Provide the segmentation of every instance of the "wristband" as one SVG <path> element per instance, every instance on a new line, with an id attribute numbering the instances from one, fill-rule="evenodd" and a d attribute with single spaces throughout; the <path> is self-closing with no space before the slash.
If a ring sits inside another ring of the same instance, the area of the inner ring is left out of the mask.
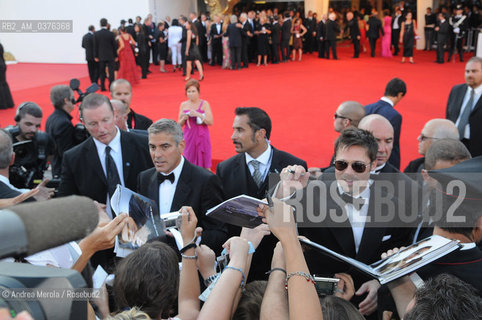
<path id="1" fill-rule="evenodd" d="M 244 272 L 239 268 L 231 266 L 227 265 L 223 271 L 223 272 L 228 269 L 230 269 L 235 270 L 240 272 L 242 276 L 242 280 L 240 286 L 240 287 L 244 292 L 245 286 L 245 282 L 246 278 Z"/>
<path id="2" fill-rule="evenodd" d="M 196 255 L 192 256 L 188 256 L 183 254 L 181 254 L 181 257 L 184 259 L 192 260 L 196 260 L 198 257 Z"/>
<path id="3" fill-rule="evenodd" d="M 197 244 L 196 246 L 196 243 L 190 243 L 184 247 L 180 250 L 181 255 L 188 250 L 192 248 L 196 248 Z"/>
<path id="4" fill-rule="evenodd" d="M 285 289 L 288 290 L 288 282 L 291 277 L 295 276 L 299 276 L 305 278 L 307 282 L 312 282 L 310 283 L 315 284 L 315 281 L 313 277 L 309 274 L 305 272 L 299 271 L 297 272 L 292 272 L 287 275 L 285 282 Z"/>
<path id="5" fill-rule="evenodd" d="M 204 282 L 205 286 L 207 287 L 211 286 L 209 285 L 214 282 L 220 275 L 219 273 L 212 275 L 205 279 Z"/>
<path id="6" fill-rule="evenodd" d="M 251 241 L 248 241 L 249 247 L 248 254 L 253 254 L 255 251 L 255 249 Z"/>

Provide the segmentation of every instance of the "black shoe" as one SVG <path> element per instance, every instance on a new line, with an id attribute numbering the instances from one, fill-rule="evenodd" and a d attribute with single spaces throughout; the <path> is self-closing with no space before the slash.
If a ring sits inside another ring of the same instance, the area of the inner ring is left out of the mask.
<path id="1" fill-rule="evenodd" d="M 152 72 L 151 71 L 147 71 L 147 74 L 151 74 Z"/>

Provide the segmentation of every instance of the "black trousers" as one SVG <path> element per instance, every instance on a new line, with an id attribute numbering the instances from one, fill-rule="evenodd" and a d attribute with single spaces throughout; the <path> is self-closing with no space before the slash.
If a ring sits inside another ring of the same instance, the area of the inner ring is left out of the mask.
<path id="1" fill-rule="evenodd" d="M 275 63 L 279 63 L 280 61 L 280 54 L 279 56 L 280 44 L 278 43 L 272 43 L 272 62 Z"/>
<path id="2" fill-rule="evenodd" d="M 142 78 L 146 78 L 149 65 L 149 58 L 150 54 L 148 50 L 147 52 L 139 52 L 137 59 L 138 59 L 138 66 L 139 64 L 141 68 Z"/>
<path id="3" fill-rule="evenodd" d="M 158 43 L 156 42 L 151 42 L 151 45 L 150 50 L 152 53 L 152 63 L 156 65 L 160 64 L 159 63 L 159 56 Z"/>
<path id="4" fill-rule="evenodd" d="M 281 44 L 281 49 L 282 59 L 283 61 L 288 60 L 290 55 L 289 44 L 289 40 L 287 41 L 282 41 Z"/>
<path id="5" fill-rule="evenodd" d="M 99 66 L 100 76 L 100 84 L 101 90 L 105 90 L 105 84 L 106 72 L 105 70 L 107 65 L 107 67 L 109 75 L 109 85 L 113 83 L 115 76 L 115 64 L 113 60 L 109 60 L 107 61 L 99 61 L 98 66 Z"/>
<path id="6" fill-rule="evenodd" d="M 452 38 L 451 45 L 450 49 L 449 54 L 448 60 L 450 60 L 453 54 L 457 54 L 455 53 L 458 52 L 460 60 L 461 61 L 463 61 L 463 38 L 461 38 L 453 36 Z"/>
<path id="7" fill-rule="evenodd" d="M 318 38 L 318 57 L 320 58 L 324 58 L 325 56 L 325 41 L 323 40 L 319 40 Z"/>
<path id="8" fill-rule="evenodd" d="M 186 42 L 183 42 L 181 46 L 181 56 L 182 64 L 183 76 L 187 75 L 186 74 L 186 58 L 185 54 L 186 46 Z"/>
<path id="9" fill-rule="evenodd" d="M 369 38 L 370 45 L 371 51 L 371 57 L 375 57 L 375 53 L 376 47 L 377 38 Z"/>
<path id="10" fill-rule="evenodd" d="M 242 41 L 241 52 L 241 60 L 243 64 L 243 67 L 248 67 L 249 63 L 248 64 L 249 59 L 248 52 L 248 40 L 244 40 Z"/>
<path id="11" fill-rule="evenodd" d="M 212 56 L 212 64 L 215 64 L 222 65 L 223 58 L 222 45 L 222 38 L 218 38 L 220 39 L 213 39 L 212 46 L 212 51 L 213 49 Z"/>
<path id="12" fill-rule="evenodd" d="M 332 48 L 332 52 L 334 60 L 335 59 L 337 59 L 336 46 L 336 40 L 327 40 L 326 42 L 325 40 L 326 52 L 326 58 L 329 59 L 330 55 L 329 50 L 330 52 L 330 47 Z"/>
<path id="13" fill-rule="evenodd" d="M 431 50 L 434 40 L 434 28 L 427 28 L 427 26 L 424 30 L 425 38 L 425 50 Z"/>
<path id="14" fill-rule="evenodd" d="M 91 83 L 97 83 L 99 78 L 99 71 L 98 62 L 97 62 L 94 60 L 87 60 L 89 76 Z"/>
<path id="15" fill-rule="evenodd" d="M 230 47 L 231 69 L 232 67 L 233 71 L 235 68 L 240 69 L 241 67 L 241 54 L 242 48 L 240 47 Z"/>
<path id="16" fill-rule="evenodd" d="M 448 48 L 448 41 L 447 37 L 443 37 L 439 36 L 437 40 L 437 57 L 436 61 L 439 62 L 444 62 L 444 58 L 446 47 L 447 46 Z"/>
<path id="17" fill-rule="evenodd" d="M 394 55 L 398 55 L 399 51 L 399 45 L 400 29 L 392 29 L 392 34 L 391 39 L 392 45 L 394 49 Z"/>
<path id="18" fill-rule="evenodd" d="M 360 40 L 356 38 L 353 39 L 354 49 L 354 57 L 357 58 L 359 57 L 360 49 Z"/>

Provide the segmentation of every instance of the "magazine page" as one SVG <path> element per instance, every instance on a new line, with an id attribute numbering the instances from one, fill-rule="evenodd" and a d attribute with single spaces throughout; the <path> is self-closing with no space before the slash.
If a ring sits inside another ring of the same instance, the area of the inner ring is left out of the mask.
<path id="1" fill-rule="evenodd" d="M 111 206 L 113 210 L 117 215 L 121 213 L 128 213 L 129 217 L 128 224 L 118 236 L 118 245 L 120 249 L 137 249 L 149 240 L 153 238 L 157 238 L 164 235 L 164 227 L 159 215 L 155 202 L 118 184 L 116 190 L 111 199 Z"/>
<path id="2" fill-rule="evenodd" d="M 262 219 L 257 212 L 257 207 L 261 204 L 268 205 L 267 201 L 263 201 L 256 198 L 245 195 L 240 195 L 225 201 L 217 206 L 212 208 L 207 211 L 206 215 L 223 222 L 242 227 L 254 228 L 262 223 Z"/>

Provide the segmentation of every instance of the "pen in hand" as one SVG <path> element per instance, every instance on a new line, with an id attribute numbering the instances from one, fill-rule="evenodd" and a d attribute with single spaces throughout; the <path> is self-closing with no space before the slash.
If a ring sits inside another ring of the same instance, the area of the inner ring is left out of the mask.
<path id="1" fill-rule="evenodd" d="M 266 197 L 268 204 L 269 207 L 272 208 L 274 207 L 273 201 L 271 196 L 267 190 L 265 196 Z"/>

